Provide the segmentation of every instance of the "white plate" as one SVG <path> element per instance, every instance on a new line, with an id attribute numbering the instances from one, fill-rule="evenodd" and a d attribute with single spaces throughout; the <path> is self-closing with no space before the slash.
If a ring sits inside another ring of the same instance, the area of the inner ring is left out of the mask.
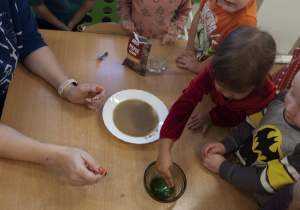
<path id="1" fill-rule="evenodd" d="M 102 112 L 104 122 L 109 131 L 115 136 L 120 139 L 127 142 L 137 144 L 143 144 L 152 142 L 159 139 L 159 133 L 163 123 L 168 113 L 168 110 L 164 103 L 158 98 L 152 94 L 145 91 L 132 89 L 127 89 L 129 90 L 124 90 L 116 93 L 109 98 L 106 102 L 103 109 L 103 114 Z M 136 99 L 141 100 L 151 105 L 158 114 L 159 120 L 158 127 L 150 134 L 146 136 L 142 137 L 137 137 L 129 136 L 119 131 L 115 126 L 113 120 L 113 112 L 115 108 L 119 103 L 129 99 Z"/>

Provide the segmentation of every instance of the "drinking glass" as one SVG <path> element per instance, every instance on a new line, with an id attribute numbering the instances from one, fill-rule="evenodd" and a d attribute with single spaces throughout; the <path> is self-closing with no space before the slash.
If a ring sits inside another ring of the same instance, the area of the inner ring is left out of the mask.
<path id="1" fill-rule="evenodd" d="M 159 16 L 154 19 L 151 35 L 150 39 L 152 44 L 147 63 L 147 70 L 150 72 L 157 73 L 161 73 L 166 70 L 166 66 L 169 54 L 172 46 L 172 42 L 162 43 L 162 39 L 167 34 L 169 39 L 176 40 L 177 26 L 177 21 L 173 18 L 171 18 L 171 20 L 166 22 L 163 18 L 164 17 Z"/>

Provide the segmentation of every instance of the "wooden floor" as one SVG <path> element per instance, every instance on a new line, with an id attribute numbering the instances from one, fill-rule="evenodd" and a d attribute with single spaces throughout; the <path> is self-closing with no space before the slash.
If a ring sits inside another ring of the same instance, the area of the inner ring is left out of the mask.
<path id="1" fill-rule="evenodd" d="M 270 75 L 272 75 L 277 71 L 279 70 L 286 65 L 288 64 L 283 63 L 285 64 L 274 64 L 274 65 L 270 72 Z"/>

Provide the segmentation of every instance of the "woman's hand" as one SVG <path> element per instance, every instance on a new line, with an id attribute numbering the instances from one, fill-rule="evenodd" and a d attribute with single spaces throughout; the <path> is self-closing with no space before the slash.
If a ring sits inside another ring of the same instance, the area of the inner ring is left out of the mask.
<path id="1" fill-rule="evenodd" d="M 106 172 L 91 156 L 91 155 L 84 151 L 76 148 L 65 147 L 61 147 L 61 148 L 56 157 L 56 164 L 53 164 L 62 170 L 71 185 L 86 185 L 86 184 L 90 185 L 95 184 L 101 180 L 102 178 L 106 176 Z"/>
<path id="2" fill-rule="evenodd" d="M 105 95 L 105 91 L 102 87 L 95 84 L 82 84 L 78 86 L 69 85 L 65 88 L 63 94 L 70 102 L 80 104 L 85 104 L 88 108 L 92 109 L 96 109 L 103 105 L 104 103 Z"/>

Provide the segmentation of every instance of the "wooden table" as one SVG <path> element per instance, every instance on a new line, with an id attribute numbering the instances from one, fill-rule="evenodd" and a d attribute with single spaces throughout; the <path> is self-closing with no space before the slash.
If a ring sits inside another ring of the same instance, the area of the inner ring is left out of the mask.
<path id="1" fill-rule="evenodd" d="M 158 151 L 158 140 L 152 143 L 139 145 L 127 143 L 116 138 L 107 130 L 102 119 L 102 110 L 88 110 L 83 106 L 72 104 L 59 97 L 56 91 L 45 82 L 28 71 L 23 65 L 19 63 L 14 77 L 9 88 L 1 122 L 14 128 L 26 135 L 41 141 L 80 148 L 88 152 L 108 171 L 108 175 L 96 185 L 74 187 L 67 184 L 64 177 L 58 169 L 36 164 L 5 159 L 0 159 L 0 209 L 31 209 L 38 210 L 42 209 L 65 210 L 76 209 L 80 210 L 87 209 L 156 209 L 194 209 L 223 210 L 257 209 L 257 205 L 251 193 L 236 188 L 204 168 L 200 158 L 200 152 L 203 145 L 210 141 L 218 140 L 226 135 L 228 129 L 213 126 L 203 138 L 200 131 L 192 132 L 185 130 L 181 138 L 173 147 L 173 159 L 185 172 L 187 180 L 186 192 L 178 201 L 168 204 L 159 203 L 151 198 L 146 192 L 143 185 L 143 177 L 144 171 L 149 164 L 156 159 Z M 186 41 L 177 41 L 174 45 L 167 66 L 167 70 L 162 74 L 149 74 L 144 77 L 120 65 L 126 56 L 128 37 L 123 36 L 41 30 L 42 35 L 68 73 L 71 78 L 75 78 L 79 83 L 90 82 L 99 84 L 107 89 L 107 98 L 119 91 L 126 89 L 138 89 L 148 91 L 162 100 L 169 109 L 181 93 L 196 75 L 192 73 L 176 67 L 175 57 L 185 49 Z M 204 102 L 198 105 L 197 110 L 209 110 L 211 103 L 206 97 Z M 107 59 L 101 62 L 97 60 L 97 49 L 102 53 L 109 52 Z"/>

